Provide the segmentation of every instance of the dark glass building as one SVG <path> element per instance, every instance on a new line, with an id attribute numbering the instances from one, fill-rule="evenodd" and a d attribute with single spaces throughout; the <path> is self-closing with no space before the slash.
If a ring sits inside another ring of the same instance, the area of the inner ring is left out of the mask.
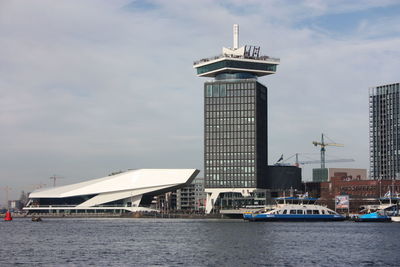
<path id="1" fill-rule="evenodd" d="M 205 83 L 204 88 L 205 92 L 204 123 L 204 141 L 205 188 L 265 188 L 264 180 L 267 166 L 267 88 L 258 82 L 255 76 L 249 76 L 245 79 L 239 79 L 234 75 L 230 75 L 231 79 L 223 79 Z"/>
<path id="2" fill-rule="evenodd" d="M 258 77 L 275 73 L 280 60 L 260 55 L 260 47 L 250 46 L 238 47 L 238 26 L 234 24 L 234 48 L 224 48 L 221 55 L 200 60 L 193 64 L 197 71 L 197 76 L 214 78 L 204 83 L 204 162 L 205 190 L 207 194 L 207 204 L 206 211 L 210 212 L 219 195 L 226 193 L 235 193 L 243 195 L 249 195 L 258 189 L 264 189 L 267 185 L 266 179 L 268 166 L 267 129 L 267 87 L 258 82 Z"/>
<path id="3" fill-rule="evenodd" d="M 370 153 L 370 177 L 373 179 L 381 179 L 385 180 L 400 179 L 400 83 L 396 83 L 370 88 L 369 101 Z"/>

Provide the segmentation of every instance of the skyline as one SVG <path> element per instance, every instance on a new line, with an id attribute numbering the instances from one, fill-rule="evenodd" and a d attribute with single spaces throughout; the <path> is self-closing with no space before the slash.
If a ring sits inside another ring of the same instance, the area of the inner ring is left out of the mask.
<path id="1" fill-rule="evenodd" d="M 203 101 L 202 85 L 207 79 L 198 79 L 192 66 L 194 60 L 219 54 L 222 46 L 232 46 L 232 24 L 240 24 L 240 45 L 260 45 L 262 54 L 282 59 L 277 74 L 258 80 L 268 87 L 269 123 L 269 164 L 273 164 L 283 153 L 285 158 L 297 153 L 310 153 L 313 159 L 319 159 L 319 149 L 312 146 L 312 141 L 318 141 L 322 132 L 338 143 L 345 144 L 343 148 L 327 148 L 327 158 L 355 158 L 353 163 L 326 164 L 330 167 L 369 168 L 368 89 L 373 86 L 399 82 L 398 72 L 400 61 L 400 18 L 396 17 L 400 8 L 398 1 L 355 1 L 350 4 L 345 1 L 287 1 L 167 1 L 57 1 L 42 0 L 34 3 L 19 1 L 4 1 L 0 3 L 0 109 L 1 142 L 2 146 L 0 174 L 1 180 L 0 187 L 11 186 L 10 198 L 18 198 L 21 190 L 31 191 L 33 186 L 43 183 L 52 186 L 51 176 L 55 174 L 65 178 L 56 182 L 62 185 L 104 176 L 115 171 L 140 168 L 197 168 L 203 170 Z M 319 165 L 306 165 L 303 169 L 303 178 L 309 180 L 310 169 Z M 1 191 L 0 203 L 5 203 L 4 191 Z"/>

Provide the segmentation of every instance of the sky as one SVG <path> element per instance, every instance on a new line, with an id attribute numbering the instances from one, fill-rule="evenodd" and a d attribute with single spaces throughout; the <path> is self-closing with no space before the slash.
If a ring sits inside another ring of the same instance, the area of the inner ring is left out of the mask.
<path id="1" fill-rule="evenodd" d="M 232 24 L 240 24 L 240 45 L 261 45 L 261 54 L 282 59 L 276 74 L 260 78 L 259 81 L 268 87 L 269 109 L 269 164 L 273 164 L 283 154 L 285 159 L 299 152 L 301 160 L 319 160 L 319 149 L 311 144 L 324 133 L 334 142 L 344 144 L 344 147 L 327 147 L 327 159 L 354 158 L 355 162 L 327 164 L 328 167 L 369 168 L 368 96 L 370 87 L 400 81 L 400 0 L 370 0 L 358 1 L 336 0 L 235 0 L 229 1 L 145 0 L 141 1 L 123 0 L 38 0 L 34 1 L 12 0 L 0 0 L 0 203 L 6 200 L 5 187 L 9 187 L 9 198 L 19 198 L 21 190 L 28 192 L 40 187 L 53 186 L 50 176 L 57 175 L 57 186 L 105 176 L 115 171 L 140 168 L 203 168 L 203 83 L 208 79 L 196 77 L 192 61 L 220 54 L 223 46 L 232 47 Z M 311 168 L 319 165 L 303 165 L 303 180 L 311 180 Z"/>

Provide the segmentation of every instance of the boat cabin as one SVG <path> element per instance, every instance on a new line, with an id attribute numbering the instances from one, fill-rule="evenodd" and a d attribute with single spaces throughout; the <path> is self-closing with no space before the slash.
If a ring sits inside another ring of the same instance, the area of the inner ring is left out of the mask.
<path id="1" fill-rule="evenodd" d="M 337 214 L 337 213 L 324 207 L 321 207 L 313 205 L 307 206 L 294 206 L 286 205 L 285 207 L 279 208 L 268 213 L 271 214 L 280 214 L 301 215 L 332 215 Z"/>
<path id="2" fill-rule="evenodd" d="M 280 197 L 274 199 L 278 205 L 281 204 L 285 204 L 304 205 L 311 205 L 315 204 L 318 199 L 319 198 L 309 198 L 289 197 Z"/>

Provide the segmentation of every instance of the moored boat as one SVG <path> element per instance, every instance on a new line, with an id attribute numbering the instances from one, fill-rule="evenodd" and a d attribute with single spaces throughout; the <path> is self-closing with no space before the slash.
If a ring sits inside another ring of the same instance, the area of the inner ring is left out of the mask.
<path id="1" fill-rule="evenodd" d="M 278 198 L 277 201 L 278 201 L 277 208 L 270 211 L 265 212 L 253 213 L 247 213 L 243 214 L 243 219 L 251 221 L 341 221 L 345 220 L 345 217 L 332 210 L 322 206 L 314 204 L 317 199 L 313 198 Z M 279 200 L 283 200 L 283 204 L 279 204 Z"/>
<path id="2" fill-rule="evenodd" d="M 32 220 L 34 222 L 41 222 L 42 221 L 41 217 L 32 217 L 31 221 Z"/>
<path id="3" fill-rule="evenodd" d="M 393 209 L 392 207 L 391 221 L 394 222 L 400 222 L 400 205 L 398 201 Z"/>
<path id="4" fill-rule="evenodd" d="M 382 212 L 378 211 L 379 212 L 375 212 L 362 215 L 354 220 L 356 221 L 354 222 L 392 222 L 391 217 Z"/>
<path id="5" fill-rule="evenodd" d="M 386 196 L 379 199 L 380 205 L 366 206 L 363 211 L 368 213 L 359 216 L 355 218 L 355 222 L 385 222 L 400 221 L 399 212 L 399 196 L 393 197 L 391 195 L 390 191 L 384 195 Z M 398 219 L 395 217 L 399 217 Z"/>
<path id="6" fill-rule="evenodd" d="M 391 219 L 392 222 L 400 222 L 400 216 L 392 216 Z"/>

